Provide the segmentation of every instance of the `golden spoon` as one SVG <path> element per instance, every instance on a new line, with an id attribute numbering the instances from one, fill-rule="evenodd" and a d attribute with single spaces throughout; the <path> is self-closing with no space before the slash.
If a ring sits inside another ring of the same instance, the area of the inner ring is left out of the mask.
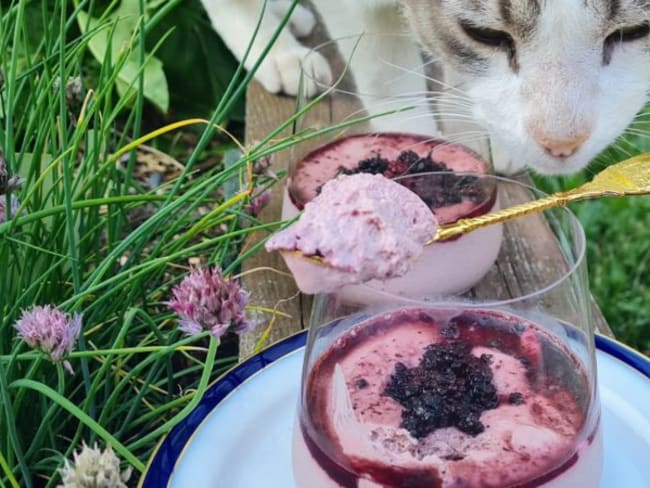
<path id="1" fill-rule="evenodd" d="M 555 193 L 542 198 L 471 218 L 461 219 L 451 224 L 443 225 L 438 227 L 435 235 L 425 245 L 470 232 L 479 228 L 539 212 L 547 209 L 564 206 L 571 202 L 587 199 L 614 196 L 619 197 L 624 196 L 650 194 L 650 152 L 625 160 L 610 166 L 598 173 L 591 181 L 571 190 Z"/>
<path id="2" fill-rule="evenodd" d="M 542 198 L 489 213 L 476 217 L 461 219 L 451 224 L 438 226 L 436 233 L 425 245 L 444 240 L 473 231 L 479 228 L 503 222 L 549 209 L 566 205 L 571 202 L 587 199 L 612 196 L 624 196 L 650 194 L 650 152 L 625 160 L 610 166 L 598 173 L 591 181 L 571 190 L 555 193 Z M 325 266 L 329 265 L 324 259 L 318 256 L 306 256 L 298 251 L 290 251 L 289 253 Z"/>

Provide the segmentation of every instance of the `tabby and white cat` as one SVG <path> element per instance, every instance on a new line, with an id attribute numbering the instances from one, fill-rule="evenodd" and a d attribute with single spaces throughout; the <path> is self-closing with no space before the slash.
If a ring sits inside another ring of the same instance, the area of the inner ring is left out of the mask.
<path id="1" fill-rule="evenodd" d="M 425 88 L 424 76 L 410 86 L 381 83 L 382 72 L 373 68 L 372 61 L 383 55 L 387 62 L 421 71 L 423 65 L 418 46 L 442 62 L 446 83 L 455 86 L 456 93 L 463 93 L 463 106 L 470 106 L 472 116 L 487 131 L 491 140 L 507 158 L 496 159 L 502 171 L 516 170 L 521 166 L 510 162 L 525 162 L 539 172 L 549 174 L 572 173 L 582 168 L 626 128 L 646 101 L 650 72 L 650 0 L 311 0 L 332 38 L 364 32 L 385 33 L 411 32 L 412 36 L 385 36 L 385 42 L 374 42 L 354 55 L 367 58 L 367 67 L 361 59 L 353 69 L 358 90 L 396 90 L 422 93 Z M 301 62 L 308 50 L 296 39 L 309 33 L 314 25 L 314 18 L 307 8 L 298 6 L 290 21 L 290 30 L 284 30 L 257 74 L 257 78 L 269 91 L 293 94 L 297 91 Z M 235 55 L 242 58 L 264 5 L 264 0 L 202 0 L 214 26 Z M 292 3 L 288 0 L 270 0 L 248 63 L 250 67 L 270 38 L 283 14 Z M 329 83 L 331 75 L 327 61 L 321 57 L 312 55 L 306 68 L 318 80 Z M 435 130 L 434 119 L 429 117 L 430 131 Z M 342 45 L 343 54 L 352 47 Z M 421 116 L 416 123 L 422 129 Z"/>

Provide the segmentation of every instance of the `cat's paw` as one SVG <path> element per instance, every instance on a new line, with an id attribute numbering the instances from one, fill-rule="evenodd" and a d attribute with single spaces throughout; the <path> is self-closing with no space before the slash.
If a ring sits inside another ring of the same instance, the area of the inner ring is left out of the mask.
<path id="1" fill-rule="evenodd" d="M 522 162 L 513 160 L 506 150 L 493 140 L 491 143 L 491 157 L 494 170 L 497 174 L 511 175 L 522 172 L 526 167 Z"/>
<path id="2" fill-rule="evenodd" d="M 309 35 L 314 29 L 316 22 L 314 14 L 307 8 L 299 4 L 298 3 L 293 11 L 289 20 L 289 26 L 296 37 L 304 37 Z M 280 18 L 282 18 L 293 2 L 290 0 L 276 0 L 270 2 L 270 10 Z"/>
<path id="3" fill-rule="evenodd" d="M 332 83 L 332 74 L 328 61 L 318 53 L 311 53 L 305 58 L 309 52 L 308 48 L 298 45 L 282 49 L 273 49 L 257 71 L 256 76 L 265 89 L 273 93 L 283 93 L 294 96 L 301 91 L 309 97 L 313 97 Z M 303 68 L 305 73 L 300 87 Z"/>

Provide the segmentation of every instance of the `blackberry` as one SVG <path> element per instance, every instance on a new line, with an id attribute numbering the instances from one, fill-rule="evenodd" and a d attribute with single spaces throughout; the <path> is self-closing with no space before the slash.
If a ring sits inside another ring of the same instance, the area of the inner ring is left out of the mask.
<path id="1" fill-rule="evenodd" d="M 396 160 L 389 162 L 385 175 L 388 178 L 393 178 L 407 174 L 409 166 L 405 162 Z"/>
<path id="2" fill-rule="evenodd" d="M 364 378 L 361 378 L 357 380 L 355 384 L 356 384 L 357 389 L 359 389 L 359 390 L 367 388 L 369 385 L 368 381 Z"/>
<path id="3" fill-rule="evenodd" d="M 336 172 L 336 176 L 343 175 L 351 175 L 356 174 L 360 172 L 357 168 L 347 168 L 343 166 L 339 166 Z"/>
<path id="4" fill-rule="evenodd" d="M 429 179 L 407 178 L 399 182 L 415 193 L 432 209 L 459 204 L 468 199 L 476 203 L 483 202 L 486 196 L 484 190 L 480 185 L 479 178 L 474 176 L 467 176 L 459 177 L 455 174 L 445 172 L 439 175 L 434 179 Z M 419 169 L 426 167 L 428 172 L 436 163 L 418 162 L 414 168 Z M 441 169 L 437 169 L 433 171 L 446 171 L 448 168 L 443 164 Z M 408 156 L 404 159 L 411 161 L 414 156 Z M 408 174 L 416 174 L 412 167 Z"/>
<path id="5" fill-rule="evenodd" d="M 513 393 L 511 393 L 508 398 L 508 403 L 512 405 L 521 405 L 521 404 L 525 403 L 524 397 L 521 393 L 517 392 Z"/>
<path id="6" fill-rule="evenodd" d="M 384 394 L 401 404 L 403 408 L 401 426 L 417 439 L 423 438 L 439 428 L 454 427 L 474 437 L 485 429 L 479 418 L 483 411 L 496 408 L 499 402 L 490 367 L 491 355 L 473 356 L 469 345 L 458 341 L 442 344 L 433 344 L 427 347 L 419 364 L 412 369 L 398 362 L 384 390 Z"/>
<path id="7" fill-rule="evenodd" d="M 372 157 L 364 160 L 359 161 L 357 172 L 363 173 L 376 174 L 383 174 L 387 169 L 389 165 L 389 161 L 385 159 L 378 155 Z"/>
<path id="8" fill-rule="evenodd" d="M 468 199 L 475 203 L 481 203 L 485 198 L 485 193 L 484 189 L 481 185 L 479 178 L 474 176 L 466 176 L 457 181 L 456 185 L 460 191 L 460 195 L 464 198 Z"/>
<path id="9" fill-rule="evenodd" d="M 458 339 L 460 336 L 460 330 L 458 325 L 458 321 L 454 318 L 449 321 L 444 327 L 442 327 L 440 331 L 442 336 L 447 339 Z"/>
<path id="10" fill-rule="evenodd" d="M 404 164 L 409 168 L 418 162 L 420 159 L 419 155 L 415 151 L 407 150 L 402 152 L 398 156 L 397 161 Z"/>
<path id="11" fill-rule="evenodd" d="M 398 161 L 407 165 L 409 174 L 414 174 L 426 172 L 433 172 L 448 171 L 449 169 L 444 163 L 432 161 L 431 152 L 426 157 L 420 157 L 415 151 L 407 150 L 399 154 Z"/>

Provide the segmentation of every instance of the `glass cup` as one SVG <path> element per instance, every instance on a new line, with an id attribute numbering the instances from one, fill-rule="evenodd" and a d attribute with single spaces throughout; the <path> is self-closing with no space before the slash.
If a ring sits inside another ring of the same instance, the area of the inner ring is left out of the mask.
<path id="1" fill-rule="evenodd" d="M 350 134 L 371 134 L 380 132 L 413 134 L 432 139 L 442 139 L 466 145 L 487 161 L 491 161 L 491 151 L 487 133 L 474 121 L 469 97 L 462 89 L 442 80 L 443 76 L 434 60 L 421 56 L 410 59 L 417 52 L 402 45 L 414 43 L 411 35 L 363 33 L 327 41 L 314 47 L 303 59 L 302 80 L 296 100 L 296 111 L 301 113 L 294 125 L 294 133 L 304 133 L 337 125 L 344 125 L 333 131 L 300 143 L 292 148 L 290 156 L 294 165 L 313 149 Z M 327 85 L 309 71 L 309 67 L 319 63 L 312 63 L 309 58 L 315 56 L 327 58 L 332 72 L 332 81 Z M 305 109 L 316 93 L 326 93 L 326 98 L 310 109 Z M 402 53 L 409 52 L 409 56 L 398 56 L 386 50 Z M 290 174 L 294 168 L 290 165 Z"/>
<path id="2" fill-rule="evenodd" d="M 566 488 L 599 486 L 602 467 L 602 433 L 596 379 L 595 347 L 586 271 L 584 230 L 568 209 L 556 209 L 503 224 L 504 243 L 500 256 L 485 278 L 463 296 L 443 297 L 422 295 L 402 296 L 370 287 L 365 291 L 376 299 L 356 301 L 339 293 L 316 295 L 307 342 L 293 445 L 294 475 L 297 488 L 380 487 L 446 487 L 513 486 Z M 541 196 L 538 191 L 511 180 L 484 175 L 498 184 L 498 196 L 504 207 Z M 431 269 L 416 276 L 417 280 L 440 280 L 439 270 Z M 466 250 L 467 254 L 481 251 L 480 244 Z"/>
<path id="3" fill-rule="evenodd" d="M 407 47 L 415 43 L 411 35 L 401 34 L 360 33 L 327 41 L 312 48 L 303 60 L 302 80 L 296 102 L 296 112 L 302 112 L 316 93 L 327 93 L 325 99 L 315 107 L 306 111 L 297 120 L 294 130 L 298 132 L 321 129 L 324 118 L 329 125 L 342 124 L 346 126 L 300 145 L 295 150 L 293 160 L 297 161 L 313 148 L 349 134 L 370 134 L 380 132 L 394 132 L 415 134 L 432 138 L 443 138 L 469 147 L 485 159 L 490 160 L 490 147 L 487 134 L 473 119 L 470 96 L 450 81 L 446 81 L 434 60 Z M 310 62 L 310 57 L 324 57 L 329 62 L 332 73 L 331 83 L 325 83 L 309 71 L 309 67 L 320 63 Z"/>
<path id="4" fill-rule="evenodd" d="M 374 292 L 378 290 L 405 297 L 428 297 L 463 293 L 481 280 L 495 262 L 502 244 L 502 225 L 496 224 L 471 233 L 426 246 L 405 275 L 385 280 L 373 280 L 362 285 L 346 285 L 336 290 L 341 299 L 356 303 L 371 303 L 384 298 Z M 431 208 L 440 224 L 450 224 L 462 218 L 475 217 L 500 208 L 500 200 L 497 188 L 498 179 L 485 175 L 441 171 L 401 176 L 393 180 L 412 190 Z M 320 266 L 306 263 L 304 259 L 287 254 L 285 260 L 300 289 L 306 292 L 322 288 L 326 271 Z M 434 273 L 437 279 L 430 279 Z"/>
<path id="5" fill-rule="evenodd" d="M 408 36 L 396 35 L 362 34 L 330 41 L 317 46 L 306 56 L 322 55 L 331 62 L 335 82 L 329 86 L 322 84 L 308 72 L 304 72 L 303 86 L 308 83 L 316 85 L 319 92 L 327 92 L 325 99 L 300 117 L 295 124 L 296 134 L 307 134 L 326 125 L 343 124 L 371 115 L 376 116 L 314 138 L 303 140 L 292 147 L 289 154 L 289 172 L 283 197 L 282 216 L 285 220 L 294 217 L 317 193 L 319 187 L 345 169 L 352 172 L 365 161 L 380 158 L 393 164 L 406 153 L 416 153 L 422 160 L 397 167 L 408 168 L 409 173 L 418 166 L 418 176 L 389 170 L 382 173 L 412 188 L 420 195 L 435 188 L 447 194 L 464 185 L 469 177 L 465 173 L 489 174 L 492 170 L 489 161 L 489 147 L 485 138 L 474 138 L 474 148 L 443 140 L 429 122 L 435 120 L 432 111 L 439 98 L 428 96 L 437 88 L 427 84 L 425 74 L 415 69 L 423 66 L 423 61 L 405 60 L 401 66 L 386 61 L 386 54 L 375 49 L 377 45 L 398 45 L 402 42 L 412 42 Z M 445 273 L 446 279 L 435 283 L 415 281 L 408 277 L 381 282 L 374 282 L 369 285 L 391 293 L 411 295 L 422 288 L 429 294 L 454 294 L 464 291 L 478 281 L 492 264 L 498 252 L 501 237 L 499 225 L 447 243 L 438 243 L 427 248 L 417 269 L 461 266 L 466 270 L 460 273 Z M 434 209 L 442 223 L 450 223 L 458 219 L 498 208 L 498 201 L 494 197 L 493 180 L 480 180 L 479 185 L 487 198 L 477 204 L 466 197 L 462 205 L 449 202 Z M 300 283 L 300 277 L 310 278 L 310 273 L 301 262 L 288 258 L 288 265 Z M 468 256 L 462 249 L 478 240 L 486 244 L 479 253 Z M 373 72 L 382 72 L 380 85 L 371 83 L 366 76 L 369 63 L 376 68 Z M 302 111 L 309 102 L 304 89 L 297 99 L 297 110 Z M 346 287 L 342 295 L 348 296 L 364 294 L 361 287 Z M 307 58 L 303 65 L 312 66 Z M 428 174 L 431 170 L 441 175 Z M 369 301 L 372 295 L 365 294 Z"/>

